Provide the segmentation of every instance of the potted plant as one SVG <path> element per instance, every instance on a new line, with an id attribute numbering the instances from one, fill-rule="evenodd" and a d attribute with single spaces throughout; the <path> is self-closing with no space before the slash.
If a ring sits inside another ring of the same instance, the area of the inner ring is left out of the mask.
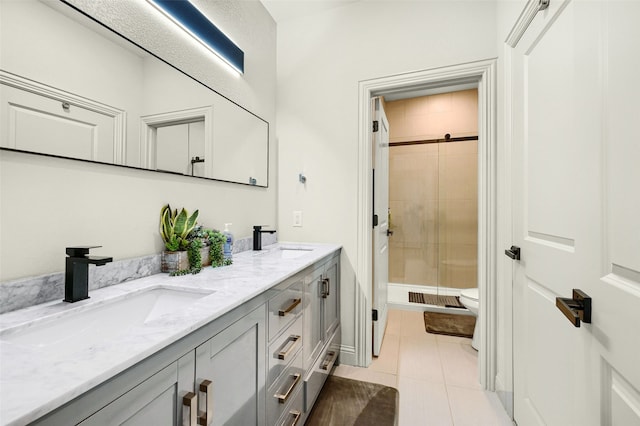
<path id="1" fill-rule="evenodd" d="M 165 251 L 163 251 L 161 261 L 161 271 L 173 273 L 179 271 L 190 270 L 190 265 L 187 250 L 193 241 L 188 240 L 188 236 L 195 227 L 198 215 L 198 209 L 191 216 L 183 207 L 178 213 L 178 209 L 172 210 L 169 204 L 162 207 L 160 214 L 160 233 L 165 245 Z"/>

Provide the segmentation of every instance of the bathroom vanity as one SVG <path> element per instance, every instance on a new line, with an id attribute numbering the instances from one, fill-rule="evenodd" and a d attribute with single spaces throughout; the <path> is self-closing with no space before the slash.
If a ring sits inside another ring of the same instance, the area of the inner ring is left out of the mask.
<path id="1" fill-rule="evenodd" d="M 303 424 L 340 352 L 339 246 L 326 244 L 287 244 L 279 243 L 257 252 L 249 251 L 235 255 L 233 265 L 221 268 L 206 268 L 198 275 L 171 277 L 160 274 L 89 292 L 90 299 L 72 304 L 52 302 L 0 315 L 1 392 L 0 424 L 95 425 L 126 424 L 157 425 L 283 425 Z"/>

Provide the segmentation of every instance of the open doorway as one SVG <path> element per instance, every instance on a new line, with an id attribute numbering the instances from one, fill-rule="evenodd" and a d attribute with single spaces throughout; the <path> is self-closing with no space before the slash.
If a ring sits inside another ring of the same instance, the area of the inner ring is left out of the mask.
<path id="1" fill-rule="evenodd" d="M 385 106 L 390 128 L 389 157 L 389 210 L 391 234 L 389 240 L 389 281 L 388 302 L 391 308 L 462 312 L 459 297 L 462 290 L 477 288 L 478 204 L 478 128 L 477 87 L 453 92 L 432 94 L 416 97 L 388 97 Z"/>
<path id="2" fill-rule="evenodd" d="M 478 318 L 481 332 L 479 361 L 480 379 L 482 386 L 490 390 L 494 388 L 494 368 L 496 355 L 495 334 L 495 246 L 496 242 L 495 227 L 495 123 L 495 60 L 484 61 L 369 80 L 360 82 L 360 136 L 359 155 L 360 197 L 358 201 L 359 211 L 359 235 L 357 271 L 363 284 L 362 298 L 357 305 L 358 360 L 361 366 L 369 365 L 372 358 L 372 341 L 371 312 L 378 307 L 373 305 L 372 272 L 373 268 L 372 245 L 372 224 L 373 218 L 371 213 L 373 184 L 370 174 L 372 167 L 371 118 L 370 99 L 377 96 L 407 95 L 414 98 L 420 92 L 446 92 L 477 87 L 478 93 L 478 206 L 477 280 L 480 296 L 484 307 Z"/>

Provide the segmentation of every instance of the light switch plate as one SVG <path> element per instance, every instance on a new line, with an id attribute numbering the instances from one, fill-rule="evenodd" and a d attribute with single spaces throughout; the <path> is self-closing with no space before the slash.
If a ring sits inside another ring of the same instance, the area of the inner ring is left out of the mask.
<path id="1" fill-rule="evenodd" d="M 302 227 L 302 211 L 293 211 L 293 226 L 296 227 Z"/>

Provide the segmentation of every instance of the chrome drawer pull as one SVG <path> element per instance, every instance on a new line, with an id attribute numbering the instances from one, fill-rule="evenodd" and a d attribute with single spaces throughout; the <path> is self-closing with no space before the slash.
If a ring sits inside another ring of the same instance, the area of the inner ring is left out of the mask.
<path id="1" fill-rule="evenodd" d="M 183 397 L 183 403 L 182 426 L 196 426 L 197 424 L 196 420 L 197 410 L 197 398 L 194 392 L 187 392 Z"/>
<path id="2" fill-rule="evenodd" d="M 292 351 L 297 345 L 301 338 L 302 337 L 297 335 L 294 335 L 290 336 L 286 344 L 285 345 L 286 349 L 281 350 L 278 354 L 277 358 L 281 360 L 285 360 L 286 358 Z"/>
<path id="3" fill-rule="evenodd" d="M 337 352 L 333 351 L 328 351 L 322 364 L 320 368 L 323 370 L 328 370 L 330 365 L 332 365 L 335 361 L 337 356 Z"/>
<path id="4" fill-rule="evenodd" d="M 199 401 L 204 401 L 204 410 L 199 410 L 198 424 L 202 426 L 207 426 L 212 423 L 213 413 L 213 383 L 209 380 L 203 380 L 199 386 L 199 392 L 204 394 L 204 398 L 199 398 Z"/>
<path id="5" fill-rule="evenodd" d="M 292 311 L 301 303 L 301 299 L 299 298 L 295 299 L 293 299 L 293 301 L 291 305 L 285 309 L 283 310 L 279 310 L 278 315 L 280 316 L 284 316 Z"/>
<path id="6" fill-rule="evenodd" d="M 296 426 L 300 418 L 302 413 L 300 411 L 294 410 L 292 410 L 288 413 L 291 415 L 292 419 L 292 422 L 288 425 L 291 426 Z M 281 424 L 281 426 L 287 426 L 286 423 L 286 418 Z"/>
<path id="7" fill-rule="evenodd" d="M 328 278 L 323 278 L 321 281 L 322 288 L 321 293 L 321 297 L 323 298 L 327 298 L 330 294 L 330 279 Z"/>
<path id="8" fill-rule="evenodd" d="M 284 394 L 278 393 L 273 396 L 278 399 L 280 403 L 285 403 L 289 397 L 293 390 L 300 380 L 301 378 L 301 374 L 297 373 L 290 376 L 290 377 L 294 379 L 292 383 L 288 389 Z"/>

